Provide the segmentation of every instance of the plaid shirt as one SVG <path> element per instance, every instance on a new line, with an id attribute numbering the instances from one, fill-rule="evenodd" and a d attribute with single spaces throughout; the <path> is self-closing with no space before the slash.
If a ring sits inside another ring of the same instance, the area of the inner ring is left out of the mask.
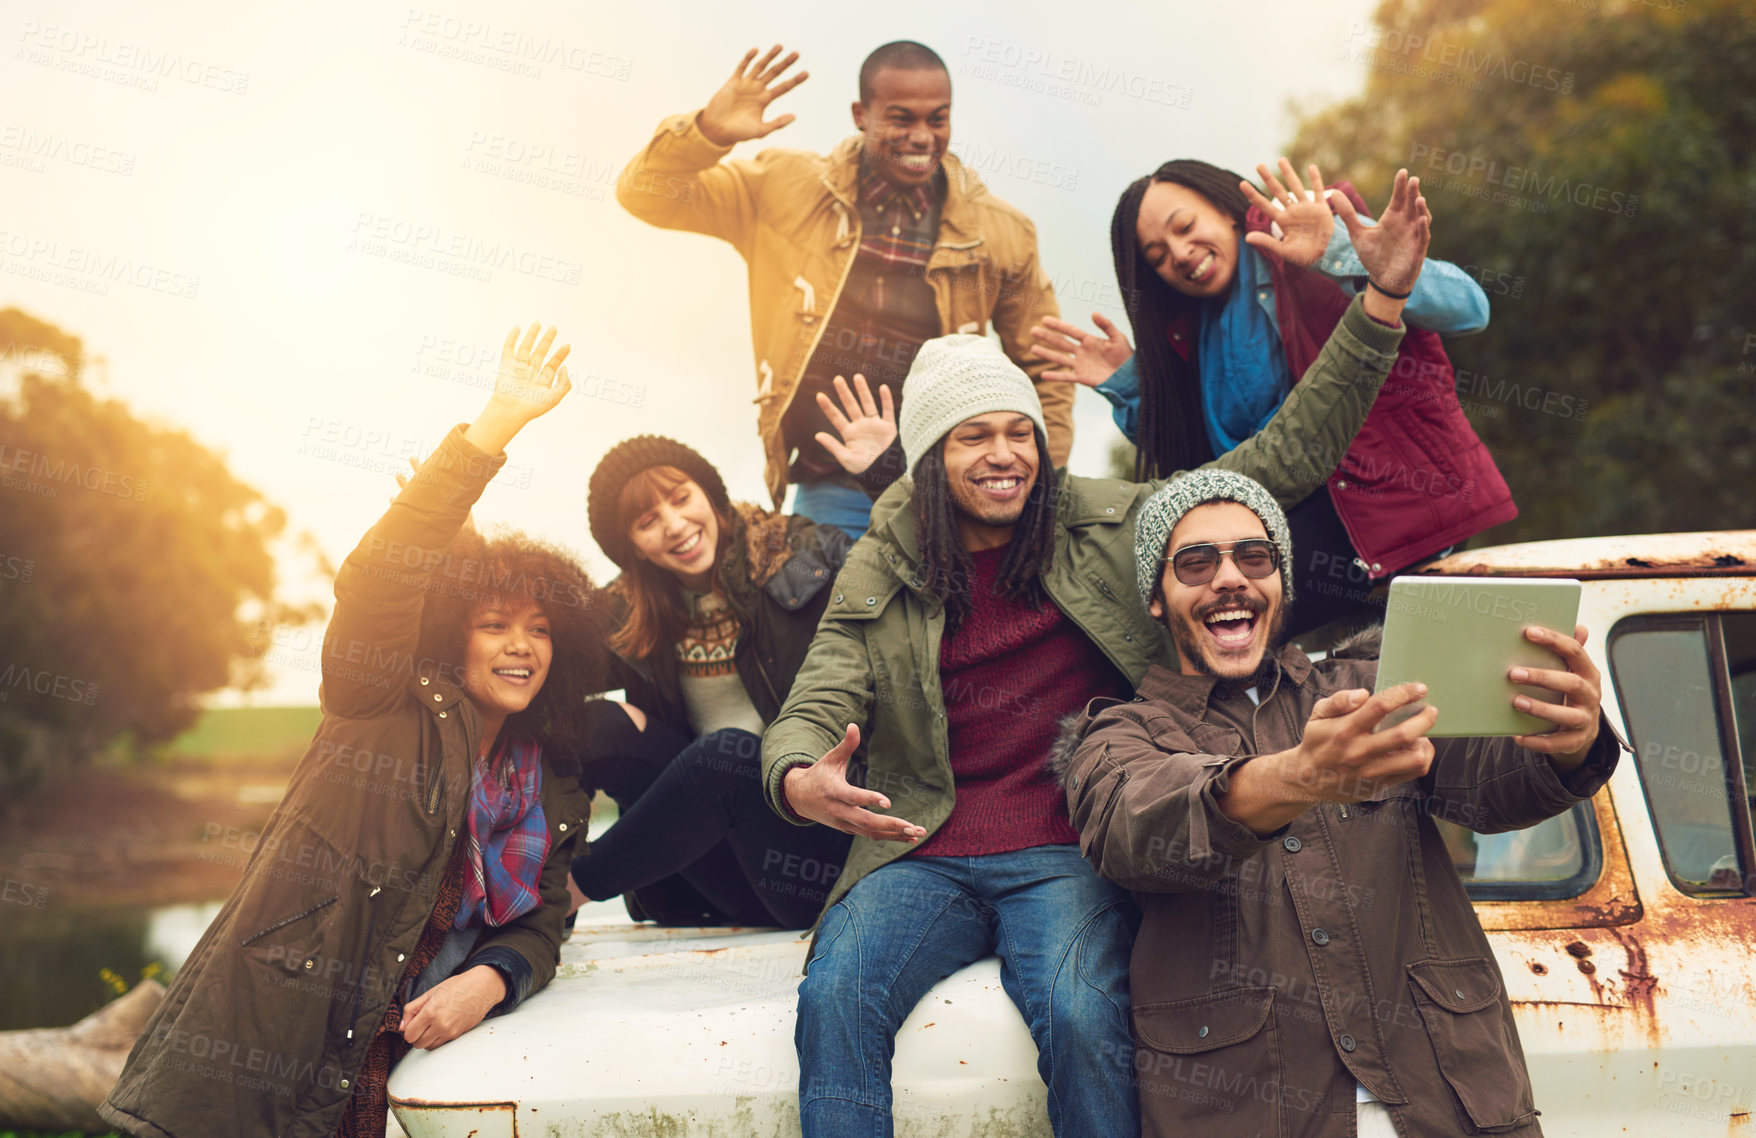
<path id="1" fill-rule="evenodd" d="M 791 476 L 793 481 L 853 481 L 813 437 L 818 430 L 834 434 L 816 402 L 815 393 L 824 392 L 834 399 L 832 377 L 865 374 L 876 398 L 879 385 L 888 385 L 900 411 L 902 382 L 921 343 L 942 333 L 936 299 L 923 273 L 936 242 L 945 187 L 942 171 L 927 185 L 899 188 L 862 162 L 857 202 L 862 233 L 854 264 L 782 424 L 788 447 L 798 449 Z"/>

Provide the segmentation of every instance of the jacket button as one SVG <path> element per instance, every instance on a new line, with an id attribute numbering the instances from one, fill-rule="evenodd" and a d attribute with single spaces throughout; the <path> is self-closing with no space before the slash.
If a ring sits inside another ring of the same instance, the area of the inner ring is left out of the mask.
<path id="1" fill-rule="evenodd" d="M 834 597 L 834 601 L 839 604 L 843 599 L 843 595 L 839 594 Z"/>
<path id="2" fill-rule="evenodd" d="M 1079 787 L 1081 779 L 1076 775 L 1070 782 L 1070 788 L 1076 791 Z"/>
<path id="3" fill-rule="evenodd" d="M 1230 698 L 1232 693 L 1229 687 L 1224 684 L 1218 684 L 1213 690 L 1213 697 L 1220 700 L 1226 700 Z"/>
<path id="4" fill-rule="evenodd" d="M 1460 1001 L 1466 999 L 1464 992 L 1460 989 L 1454 989 L 1454 996 Z"/>
<path id="5" fill-rule="evenodd" d="M 558 824 L 558 830 L 562 832 L 566 832 L 568 828 L 568 824 L 564 822 Z"/>
<path id="6" fill-rule="evenodd" d="M 1113 507 L 1108 507 L 1105 511 L 1107 515 L 1113 515 L 1115 511 Z"/>
<path id="7" fill-rule="evenodd" d="M 1283 847 L 1289 852 L 1298 853 L 1302 848 L 1302 841 L 1296 836 L 1289 835 L 1283 841 Z"/>
<path id="8" fill-rule="evenodd" d="M 1336 489 L 1343 489 L 1347 488 L 1347 482 L 1339 478 L 1336 483 Z"/>
<path id="9" fill-rule="evenodd" d="M 401 953 L 397 954 L 397 963 L 403 963 L 406 959 L 406 955 Z"/>
<path id="10" fill-rule="evenodd" d="M 1381 572 L 1382 568 L 1380 563 L 1372 563 L 1371 568 L 1371 572 L 1377 573 Z"/>
<path id="11" fill-rule="evenodd" d="M 1210 1029 L 1208 1025 L 1203 1025 L 1198 1032 L 1198 1037 L 1203 1038 L 1208 1036 Z"/>
<path id="12" fill-rule="evenodd" d="M 349 1090 L 351 1085 L 350 1081 L 344 1078 L 339 1081 L 338 1087 L 343 1090 Z"/>
<path id="13" fill-rule="evenodd" d="M 448 717 L 448 713 L 445 711 L 440 711 L 438 714 L 438 718 L 444 719 Z"/>
<path id="14" fill-rule="evenodd" d="M 869 606 L 874 606 L 876 603 L 876 597 L 868 597 L 865 603 Z"/>
<path id="15" fill-rule="evenodd" d="M 315 966 L 315 963 L 314 959 L 306 959 L 303 964 L 303 968 L 308 971 L 313 970 Z"/>
<path id="16" fill-rule="evenodd" d="M 1319 946 L 1323 946 L 1330 942 L 1330 935 L 1323 928 L 1317 928 L 1312 930 L 1310 935 L 1313 942 Z"/>
<path id="17" fill-rule="evenodd" d="M 1350 1053 L 1356 1050 L 1357 1046 L 1357 1040 L 1350 1034 L 1344 1033 L 1339 1036 L 1337 1041 L 1342 1050 Z"/>
<path id="18" fill-rule="evenodd" d="M 430 684 L 430 677 L 422 676 L 419 681 L 422 686 L 426 686 Z"/>
<path id="19" fill-rule="evenodd" d="M 443 702 L 443 695 L 439 693 L 435 693 L 433 696 L 434 702 Z"/>

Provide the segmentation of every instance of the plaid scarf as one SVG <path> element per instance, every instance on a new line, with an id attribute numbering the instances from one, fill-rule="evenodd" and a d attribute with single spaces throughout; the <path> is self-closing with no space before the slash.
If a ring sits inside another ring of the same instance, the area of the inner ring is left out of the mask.
<path id="1" fill-rule="evenodd" d="M 537 886 L 551 841 L 540 799 L 541 755 L 539 744 L 523 733 L 508 732 L 487 761 L 474 766 L 468 815 L 468 866 L 464 882 L 464 894 L 452 926 L 464 930 L 480 917 L 490 927 L 500 927 L 537 907 L 540 902 Z"/>

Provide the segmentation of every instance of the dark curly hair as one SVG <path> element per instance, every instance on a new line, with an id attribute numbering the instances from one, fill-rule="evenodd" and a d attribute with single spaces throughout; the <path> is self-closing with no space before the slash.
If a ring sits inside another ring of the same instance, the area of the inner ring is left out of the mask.
<path id="1" fill-rule="evenodd" d="M 517 608 L 534 602 L 549 619 L 553 656 L 545 682 L 528 707 L 506 721 L 535 738 L 558 774 L 573 774 L 587 742 L 586 703 L 611 686 L 609 658 L 604 646 L 607 605 L 600 590 L 570 552 L 517 531 L 501 530 L 489 539 L 467 526 L 446 548 L 444 559 L 432 571 L 422 609 L 419 652 L 421 659 L 435 663 L 445 679 L 462 684 L 470 613 L 478 604 L 499 604 Z"/>

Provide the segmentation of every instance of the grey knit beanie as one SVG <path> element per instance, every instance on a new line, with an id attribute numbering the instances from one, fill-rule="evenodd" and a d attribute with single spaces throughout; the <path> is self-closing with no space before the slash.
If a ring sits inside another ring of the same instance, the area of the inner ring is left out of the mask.
<path id="1" fill-rule="evenodd" d="M 1187 513 L 1198 506 L 1217 501 L 1234 501 L 1253 511 L 1262 521 L 1268 535 L 1280 550 L 1283 605 L 1293 601 L 1292 546 L 1286 517 L 1272 495 L 1260 484 L 1245 475 L 1223 469 L 1203 468 L 1180 476 L 1155 492 L 1137 512 L 1135 542 L 1138 586 L 1143 604 L 1148 604 L 1162 575 L 1162 562 L 1172 530 Z"/>
<path id="2" fill-rule="evenodd" d="M 925 341 L 914 359 L 903 386 L 899 434 L 910 472 L 925 453 L 958 424 L 973 417 L 997 411 L 1011 411 L 1028 416 L 1046 436 L 1046 426 L 1038 397 L 1030 378 L 987 337 L 968 334 L 950 334 Z"/>

